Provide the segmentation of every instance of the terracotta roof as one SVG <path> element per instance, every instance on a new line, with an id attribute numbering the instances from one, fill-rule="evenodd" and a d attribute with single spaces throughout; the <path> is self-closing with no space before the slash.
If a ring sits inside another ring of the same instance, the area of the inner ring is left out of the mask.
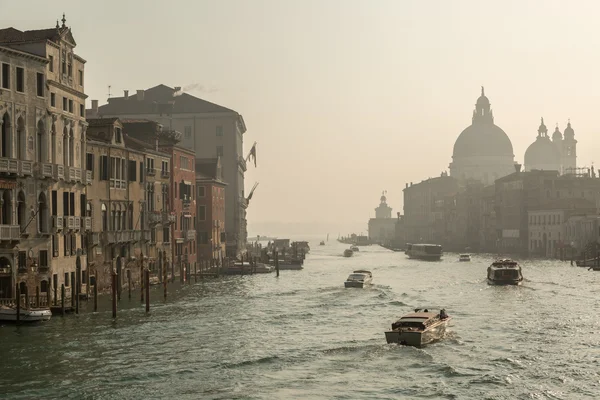
<path id="1" fill-rule="evenodd" d="M 108 99 L 108 104 L 100 106 L 98 112 L 100 115 L 141 114 L 170 114 L 193 113 L 235 113 L 235 111 L 185 93 L 178 96 L 174 97 L 175 89 L 162 84 L 144 91 L 144 100 L 138 100 L 136 92 L 126 97 L 112 97 Z"/>
<path id="2" fill-rule="evenodd" d="M 119 120 L 119 118 L 115 117 L 111 117 L 113 118 L 87 118 L 86 121 L 90 127 L 97 126 L 101 126 L 110 125 L 114 124 L 114 122 Z"/>
<path id="3" fill-rule="evenodd" d="M 54 28 L 35 30 L 21 31 L 11 27 L 3 29 L 0 29 L 0 43 L 11 43 L 30 42 L 44 40 L 50 40 L 55 41 L 59 39 L 62 33 L 63 33 L 70 28 Z"/>

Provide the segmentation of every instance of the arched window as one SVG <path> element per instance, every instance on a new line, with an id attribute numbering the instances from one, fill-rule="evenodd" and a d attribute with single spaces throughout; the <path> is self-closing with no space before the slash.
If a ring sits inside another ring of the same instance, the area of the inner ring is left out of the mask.
<path id="1" fill-rule="evenodd" d="M 92 206 L 91 202 L 87 202 L 86 205 L 86 212 L 85 216 L 88 217 L 92 217 Z"/>
<path id="2" fill-rule="evenodd" d="M 5 225 L 12 225 L 12 205 L 11 190 L 4 190 L 2 194 L 2 202 L 1 223 Z"/>
<path id="3" fill-rule="evenodd" d="M 43 279 L 40 283 L 40 292 L 48 292 L 48 281 L 44 280 Z"/>
<path id="4" fill-rule="evenodd" d="M 107 231 L 108 229 L 108 218 L 106 205 L 103 202 L 101 205 L 101 213 L 102 225 L 102 229 L 103 231 Z"/>
<path id="5" fill-rule="evenodd" d="M 56 150 L 56 127 L 54 123 L 53 122 L 51 129 L 51 161 L 54 165 L 55 164 L 57 163 Z"/>
<path id="6" fill-rule="evenodd" d="M 68 154 L 69 166 L 75 166 L 74 159 L 74 132 L 72 127 L 71 126 L 69 133 L 69 145 L 68 149 L 69 153 Z"/>
<path id="7" fill-rule="evenodd" d="M 133 204 L 129 204 L 128 216 L 129 218 L 129 229 L 132 230 L 134 229 L 134 223 L 133 208 Z"/>
<path id="8" fill-rule="evenodd" d="M 11 119 L 8 113 L 4 113 L 2 121 L 1 132 L 1 144 L 0 142 L 1 150 L 1 157 L 10 157 L 11 132 L 11 125 L 10 121 Z"/>
<path id="9" fill-rule="evenodd" d="M 48 233 L 49 229 L 48 228 L 48 209 L 47 200 L 45 195 L 42 191 L 39 196 L 38 201 L 39 202 L 38 207 L 38 228 L 40 233 Z"/>
<path id="10" fill-rule="evenodd" d="M 116 220 L 116 205 L 113 205 L 113 208 L 111 212 L 111 230 L 116 230 L 116 225 L 117 227 Z"/>
<path id="11" fill-rule="evenodd" d="M 65 168 L 69 166 L 68 153 L 69 155 L 69 145 L 68 130 L 66 124 L 63 129 L 63 163 Z M 65 173 L 66 175 L 66 170 Z"/>
<path id="12" fill-rule="evenodd" d="M 37 125 L 37 162 L 46 162 L 45 148 L 46 150 L 45 143 L 45 138 L 46 136 L 45 131 L 45 127 L 43 122 L 44 121 L 40 119 Z"/>
<path id="13" fill-rule="evenodd" d="M 121 226 L 121 207 L 122 206 L 118 205 L 115 214 L 116 212 L 116 220 L 114 224 L 114 230 L 120 230 Z"/>
<path id="14" fill-rule="evenodd" d="M 128 223 L 127 216 L 127 208 L 126 204 L 123 208 L 121 220 L 121 229 L 123 230 L 127 230 L 127 221 Z"/>
<path id="15" fill-rule="evenodd" d="M 19 117 L 17 121 L 17 130 L 16 134 L 17 142 L 17 157 L 20 161 L 26 159 L 26 139 L 25 124 L 23 118 Z"/>
<path id="16" fill-rule="evenodd" d="M 24 230 L 27 224 L 26 209 L 26 205 L 25 196 L 23 192 L 24 191 L 20 191 L 18 195 L 17 202 L 17 221 L 22 231 Z"/>

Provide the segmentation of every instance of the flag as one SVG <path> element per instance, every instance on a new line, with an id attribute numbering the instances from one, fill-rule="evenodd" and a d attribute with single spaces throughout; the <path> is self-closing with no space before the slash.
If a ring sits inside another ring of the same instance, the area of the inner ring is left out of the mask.
<path id="1" fill-rule="evenodd" d="M 256 145 L 257 143 L 255 142 L 252 147 L 246 159 L 246 161 L 248 161 L 252 158 L 254 162 L 255 168 L 256 166 Z"/>

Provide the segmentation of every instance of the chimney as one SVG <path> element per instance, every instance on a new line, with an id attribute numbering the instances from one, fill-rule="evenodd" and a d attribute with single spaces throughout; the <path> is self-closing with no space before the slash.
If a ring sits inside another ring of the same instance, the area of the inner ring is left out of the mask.
<path id="1" fill-rule="evenodd" d="M 174 87 L 175 92 L 177 92 L 181 91 L 181 87 L 176 87 L 178 86 Z"/>
<path id="2" fill-rule="evenodd" d="M 518 163 L 515 163 L 514 168 L 515 166 L 515 170 L 517 173 L 521 172 L 521 169 L 522 165 Z"/>
<path id="3" fill-rule="evenodd" d="M 145 91 L 143 90 L 137 90 L 137 92 L 136 96 L 138 101 L 140 101 L 144 100 L 144 95 Z"/>
<path id="4" fill-rule="evenodd" d="M 129 90 L 124 90 L 124 98 L 127 99 L 128 99 L 129 95 Z"/>
<path id="5" fill-rule="evenodd" d="M 98 111 L 98 100 L 93 100 L 91 101 L 92 105 L 92 111 L 95 113 L 99 112 Z"/>

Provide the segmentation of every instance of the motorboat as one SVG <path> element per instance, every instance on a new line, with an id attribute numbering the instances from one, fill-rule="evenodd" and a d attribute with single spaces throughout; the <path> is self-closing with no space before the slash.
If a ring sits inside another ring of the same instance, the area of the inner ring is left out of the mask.
<path id="1" fill-rule="evenodd" d="M 591 268 L 595 270 L 600 266 L 600 261 L 598 257 L 594 258 L 580 260 L 575 260 L 577 266 L 580 267 L 584 267 Z"/>
<path id="2" fill-rule="evenodd" d="M 343 253 L 344 257 L 351 257 L 353 254 L 354 253 L 353 250 L 349 249 L 345 249 Z"/>
<path id="3" fill-rule="evenodd" d="M 35 322 L 46 321 L 50 320 L 52 314 L 50 308 L 21 308 L 19 311 L 19 322 Z M 17 322 L 17 310 L 16 306 L 0 305 L 0 321 L 10 321 Z"/>
<path id="4" fill-rule="evenodd" d="M 469 254 L 460 254 L 459 257 L 459 261 L 462 262 L 467 262 L 471 261 L 471 255 Z"/>
<path id="5" fill-rule="evenodd" d="M 489 285 L 519 285 L 522 283 L 523 279 L 521 268 L 516 261 L 509 259 L 501 259 L 493 262 L 488 268 L 488 273 L 487 277 Z"/>
<path id="6" fill-rule="evenodd" d="M 320 246 L 324 246 L 325 245 L 325 241 L 321 241 L 320 244 Z"/>
<path id="7" fill-rule="evenodd" d="M 447 327 L 451 317 L 442 309 L 438 312 L 431 312 L 427 309 L 415 309 L 413 313 L 405 315 L 392 324 L 392 329 L 385 332 L 387 343 L 392 344 L 392 343 L 418 347 L 422 346 L 443 338 Z"/>
<path id="8" fill-rule="evenodd" d="M 367 270 L 357 270 L 350 274 L 344 283 L 346 288 L 362 288 L 366 285 L 372 284 L 372 273 Z"/>
<path id="9" fill-rule="evenodd" d="M 407 248 L 405 253 L 409 258 L 413 259 L 417 259 L 433 261 L 437 261 L 441 259 L 442 255 L 442 246 L 435 244 L 407 244 Z"/>
<path id="10" fill-rule="evenodd" d="M 354 251 L 352 252 L 356 252 L 360 251 L 359 247 L 355 245 L 352 245 L 350 248 L 350 250 Z"/>

